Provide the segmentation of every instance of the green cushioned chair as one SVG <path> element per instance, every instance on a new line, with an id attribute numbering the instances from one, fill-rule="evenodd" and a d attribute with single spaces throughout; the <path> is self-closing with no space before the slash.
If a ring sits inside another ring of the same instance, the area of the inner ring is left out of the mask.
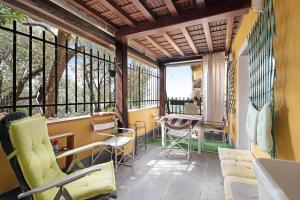
<path id="1" fill-rule="evenodd" d="M 104 196 L 109 197 L 116 197 L 115 193 L 116 189 L 114 167 L 112 162 L 96 165 L 92 167 L 86 168 L 68 175 L 62 172 L 57 163 L 53 149 L 49 139 L 46 121 L 45 117 L 41 116 L 35 116 L 17 120 L 10 123 L 9 136 L 13 151 L 8 156 L 8 158 L 16 157 L 20 169 L 27 185 L 30 190 L 19 195 L 18 198 L 22 198 L 30 196 L 37 200 L 50 200 L 63 198 L 67 200 L 78 199 L 96 199 Z"/>

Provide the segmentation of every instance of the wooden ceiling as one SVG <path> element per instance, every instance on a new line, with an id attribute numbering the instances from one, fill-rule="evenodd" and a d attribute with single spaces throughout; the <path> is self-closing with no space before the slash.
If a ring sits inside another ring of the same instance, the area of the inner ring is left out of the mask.
<path id="1" fill-rule="evenodd" d="M 114 30 L 117 37 L 130 40 L 131 43 L 135 43 L 145 52 L 151 52 L 158 59 L 164 60 L 203 54 L 210 52 L 216 52 L 223 51 L 230 48 L 233 39 L 237 31 L 243 16 L 248 10 L 252 0 L 64 0 L 82 11 L 105 24 L 109 29 Z"/>

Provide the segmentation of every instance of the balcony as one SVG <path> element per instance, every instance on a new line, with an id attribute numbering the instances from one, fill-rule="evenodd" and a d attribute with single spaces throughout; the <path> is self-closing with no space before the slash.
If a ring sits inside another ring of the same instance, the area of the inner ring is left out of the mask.
<path id="1" fill-rule="evenodd" d="M 17 150 L 17 142 L 11 137 L 11 152 L 7 154 L 7 145 L 3 139 L 6 133 L 8 138 L 17 129 L 4 127 L 4 120 L 14 112 L 33 120 L 46 120 L 43 128 L 46 132 L 47 144 L 52 145 L 46 157 L 54 158 L 58 170 L 67 177 L 74 175 L 76 180 L 86 180 L 87 174 L 80 178 L 74 169 L 86 167 L 96 173 L 101 183 L 106 183 L 99 174 L 109 168 L 116 187 L 101 198 L 134 199 L 263 199 L 264 191 L 269 191 L 268 198 L 277 199 L 275 187 L 280 188 L 285 199 L 295 199 L 295 187 L 282 187 L 283 179 L 273 179 L 265 174 L 274 173 L 268 163 L 282 163 L 276 159 L 300 162 L 299 135 L 299 94 L 297 85 L 300 59 L 298 43 L 299 3 L 289 0 L 283 2 L 252 0 L 161 0 L 134 0 L 126 1 L 120 0 L 88 1 L 84 0 L 18 1 L 0 1 L 0 117 L 1 121 L 0 176 L 0 199 L 16 199 L 19 194 L 34 189 L 28 177 L 34 177 L 34 173 L 26 174 L 25 170 L 31 171 L 43 169 L 27 163 L 23 166 Z M 65 195 L 70 192 L 70 199 L 74 198 L 75 192 L 65 184 L 53 187 Z M 24 133 L 35 134 L 35 127 L 29 124 L 23 129 Z M 170 69 L 178 69 L 177 75 L 173 77 L 173 82 L 168 82 Z M 264 176 L 273 184 L 271 188 L 263 189 Z M 28 147 L 38 139 L 38 134 L 30 139 L 24 146 Z M 94 169 L 104 163 L 114 163 L 109 167 Z M 30 195 L 36 199 L 45 199 L 41 193 Z M 185 91 L 178 84 L 189 91 L 189 96 L 179 97 Z M 118 137 L 129 143 L 118 146 Z M 190 69 L 189 74 L 179 70 L 184 66 Z M 45 183 L 36 187 L 52 182 L 44 174 Z M 17 126 L 18 121 L 7 123 L 12 127 Z M 83 198 L 91 198 L 92 192 L 87 192 Z M 31 151 L 39 155 L 43 150 L 36 151 L 33 146 Z M 179 95 L 171 96 L 170 87 Z M 183 77 L 189 77 L 188 81 L 177 81 Z M 117 128 L 124 128 L 128 131 L 117 132 Z M 20 181 L 19 174 L 23 174 L 24 182 Z M 20 170 L 12 167 L 18 162 Z M 104 143 L 115 139 L 115 143 Z M 67 153 L 78 149 L 74 154 Z M 97 156 L 105 148 L 104 153 Z M 253 162 L 256 168 L 253 172 Z"/>

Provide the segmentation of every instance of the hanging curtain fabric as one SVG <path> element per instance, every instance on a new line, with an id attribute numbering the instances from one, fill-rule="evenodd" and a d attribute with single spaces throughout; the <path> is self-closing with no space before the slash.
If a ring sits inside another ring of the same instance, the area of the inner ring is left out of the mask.
<path id="1" fill-rule="evenodd" d="M 223 120 L 225 109 L 224 94 L 225 96 L 225 56 L 224 52 L 220 53 L 216 53 L 203 56 L 203 74 L 204 72 L 203 81 L 203 86 L 204 108 L 204 121 L 216 121 L 218 122 Z"/>

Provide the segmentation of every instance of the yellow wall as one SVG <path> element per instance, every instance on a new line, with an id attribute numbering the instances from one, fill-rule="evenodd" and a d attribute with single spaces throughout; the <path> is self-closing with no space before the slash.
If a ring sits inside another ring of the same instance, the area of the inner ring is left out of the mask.
<path id="1" fill-rule="evenodd" d="M 202 65 L 198 64 L 199 65 L 193 65 L 191 66 L 192 72 L 193 81 L 194 80 L 196 80 L 202 77 Z"/>
<path id="2" fill-rule="evenodd" d="M 129 110 L 128 115 L 128 123 L 131 125 L 135 124 L 136 121 L 144 121 L 146 124 L 146 128 L 147 132 L 151 131 L 153 128 L 153 119 L 154 121 L 153 115 L 154 113 L 158 114 L 159 112 L 159 108 L 155 107 L 156 108 L 147 108 L 136 110 Z M 139 130 L 138 133 L 138 135 L 141 135 L 143 132 L 143 130 Z"/>
<path id="3" fill-rule="evenodd" d="M 295 160 L 300 161 L 300 123 L 298 122 L 300 119 L 300 96 L 298 84 L 300 75 L 300 33 L 300 19 L 300 14 L 299 9 L 300 5 L 300 1 L 291 0 L 279 1 L 274 1 L 274 9 L 276 17 L 276 23 L 277 35 L 274 42 L 274 50 L 276 62 L 276 75 L 277 77 L 275 87 L 275 101 L 276 123 L 275 127 L 276 141 L 277 155 L 279 159 Z M 257 15 L 251 12 L 245 16 L 243 21 L 232 46 L 235 57 L 235 67 L 237 72 L 236 57 L 239 50 L 256 19 Z M 230 128 L 234 141 L 236 141 L 236 117 L 233 113 L 230 117 Z M 254 147 L 256 153 L 261 156 L 260 152 Z"/>

